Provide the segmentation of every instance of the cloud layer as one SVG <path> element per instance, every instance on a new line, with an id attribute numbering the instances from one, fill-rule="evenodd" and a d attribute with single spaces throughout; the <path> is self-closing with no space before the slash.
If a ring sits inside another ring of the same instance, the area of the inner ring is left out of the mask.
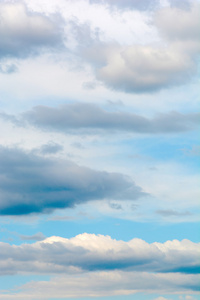
<path id="1" fill-rule="evenodd" d="M 36 273 L 46 274 L 65 273 L 71 270 L 71 272 L 94 271 L 105 271 L 116 270 L 140 272 L 167 273 L 199 274 L 199 259 L 200 249 L 199 245 L 188 240 L 178 241 L 179 240 L 169 241 L 162 244 L 157 242 L 149 244 L 140 239 L 133 239 L 128 242 L 113 240 L 108 236 L 89 234 L 85 233 L 69 239 L 53 236 L 42 241 L 31 244 L 23 244 L 19 246 L 11 245 L 4 243 L 0 243 L 1 250 L 0 255 L 1 271 L 1 275 L 9 274 Z M 12 262 L 10 259 L 12 256 Z"/>
<path id="2" fill-rule="evenodd" d="M 36 155 L 32 152 L 26 153 L 21 150 L 12 148 L 11 149 L 0 147 L 0 192 L 1 196 L 0 205 L 0 215 L 20 215 L 34 213 L 48 213 L 56 209 L 62 208 L 73 207 L 78 204 L 84 203 L 88 201 L 103 199 L 135 200 L 145 195 L 140 187 L 136 186 L 130 178 L 121 174 L 96 171 L 88 168 L 79 166 L 72 162 L 59 160 L 47 159 Z"/>
<path id="3" fill-rule="evenodd" d="M 80 103 L 76 103 L 74 104 L 66 104 L 56 108 L 45 106 L 41 106 L 33 107 L 32 110 L 25 112 L 19 118 L 14 116 L 2 113 L 0 117 L 13 123 L 19 125 L 24 123 L 24 121 L 37 127 L 44 129 L 69 133 L 72 130 L 78 130 L 82 129 L 88 132 L 94 133 L 98 133 L 98 130 L 127 131 L 135 133 L 157 134 L 162 133 L 173 133 L 190 131 L 198 127 L 200 119 L 200 113 L 192 113 L 184 114 L 176 112 L 171 112 L 163 114 L 158 114 L 152 119 L 137 114 L 122 112 L 109 112 L 94 104 Z"/>

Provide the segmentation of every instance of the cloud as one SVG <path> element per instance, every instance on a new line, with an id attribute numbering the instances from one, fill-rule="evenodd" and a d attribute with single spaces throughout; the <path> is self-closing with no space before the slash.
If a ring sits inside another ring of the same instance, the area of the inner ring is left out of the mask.
<path id="1" fill-rule="evenodd" d="M 121 205 L 117 203 L 109 203 L 109 206 L 113 209 L 119 210 L 123 209 Z"/>
<path id="2" fill-rule="evenodd" d="M 130 272 L 173 273 L 194 274 L 198 274 L 199 262 L 199 244 L 186 240 L 181 241 L 175 240 L 163 243 L 156 243 L 149 244 L 142 240 L 136 238 L 127 242 L 114 240 L 108 236 L 89 234 L 85 233 L 69 239 L 53 236 L 41 241 L 32 244 L 12 245 L 5 243 L 0 243 L 1 250 L 0 255 L 0 270 L 1 275 L 12 274 L 29 274 L 33 273 L 48 274 L 62 274 L 68 271 L 79 273 L 91 271 L 107 271 L 118 270 Z M 12 256 L 12 262 L 10 259 Z"/>
<path id="3" fill-rule="evenodd" d="M 135 0 L 122 0 L 124 1 L 118 0 L 90 0 L 88 1 L 92 4 L 98 4 L 107 5 L 112 8 L 116 8 L 122 10 L 131 10 L 129 9 L 137 10 L 141 10 L 143 11 L 153 9 L 159 4 L 159 1 L 155 0 L 139 0 L 141 1 Z"/>
<path id="4" fill-rule="evenodd" d="M 19 2 L 10 3 L 3 2 L 5 3 L 0 3 L 0 16 L 1 20 L 0 27 L 0 57 L 16 57 L 23 58 L 30 54 L 36 54 L 38 48 L 51 47 L 56 47 L 62 44 L 61 30 L 59 26 L 61 22 L 58 18 L 54 21 L 48 17 L 42 14 L 36 13 L 29 11 L 25 5 Z"/>
<path id="5" fill-rule="evenodd" d="M 188 9 L 183 9 L 176 6 L 163 8 L 156 11 L 152 22 L 163 40 L 158 44 L 154 46 L 150 45 L 129 44 L 125 46 L 115 43 L 101 43 L 94 42 L 93 46 L 84 50 L 84 57 L 94 66 L 96 78 L 105 84 L 109 88 L 116 90 L 123 91 L 127 93 L 146 93 L 158 91 L 162 89 L 184 84 L 189 81 L 197 74 L 198 68 L 198 61 L 200 45 L 199 39 L 200 31 L 200 14 L 199 3 L 192 3 Z"/>
<path id="6" fill-rule="evenodd" d="M 127 176 L 117 173 L 110 173 L 101 171 L 97 171 L 84 167 L 79 166 L 72 162 L 47 158 L 46 159 L 31 152 L 26 153 L 19 149 L 0 147 L 0 192 L 1 196 L 0 205 L 0 215 L 24 215 L 34 213 L 49 213 L 54 210 L 70 207 L 93 200 L 108 199 L 129 200 L 135 200 L 146 195 L 140 187 L 136 186 L 132 180 Z"/>
<path id="7" fill-rule="evenodd" d="M 126 131 L 138 133 L 147 133 L 152 134 L 185 132 L 193 129 L 198 126 L 200 117 L 199 113 L 182 114 L 177 112 L 172 112 L 164 114 L 158 114 L 152 119 L 144 117 L 140 115 L 117 111 L 119 112 L 109 112 L 94 104 L 80 103 L 73 104 L 66 104 L 56 108 L 45 106 L 41 106 L 33 107 L 32 110 L 26 112 L 21 115 L 21 122 L 25 121 L 37 127 L 45 129 L 66 132 L 73 130 L 82 129 L 88 132 L 98 133 L 98 130 L 107 130 Z M 16 121 L 17 117 L 6 115 L 7 114 L 1 116 L 5 119 Z M 20 125 L 20 118 L 18 122 Z"/>
<path id="8" fill-rule="evenodd" d="M 48 143 L 43 145 L 39 150 L 40 153 L 43 154 L 55 154 L 63 150 L 63 146 L 54 142 L 50 142 Z"/>
<path id="9" fill-rule="evenodd" d="M 198 1 L 189 3 L 187 9 L 182 9 L 179 7 L 174 7 L 172 8 L 168 7 L 158 10 L 155 14 L 155 23 L 164 36 L 171 40 L 179 41 L 196 42 L 198 43 L 198 50 L 199 46 L 200 22 L 200 10 L 199 12 L 200 5 Z M 174 21 L 178 19 L 178 23 Z M 180 1 L 183 3 L 186 1 Z"/>
<path id="10" fill-rule="evenodd" d="M 104 82 L 106 86 L 110 87 L 115 90 L 121 90 L 128 93 L 147 93 L 157 91 L 161 89 L 185 83 L 191 78 L 191 74 L 195 74 L 196 66 L 194 60 L 188 55 L 184 53 L 178 52 L 176 48 L 172 47 L 166 48 L 157 48 L 149 46 L 135 46 L 124 47 L 120 47 L 109 56 L 104 66 L 96 71 L 97 80 L 98 79 Z"/>
<path id="11" fill-rule="evenodd" d="M 190 156 L 195 156 L 193 157 L 198 156 L 200 156 L 200 146 L 198 145 L 193 145 L 190 149 L 186 149 L 186 148 L 181 149 L 185 155 Z"/>
<path id="12" fill-rule="evenodd" d="M 12 63 L 11 63 L 3 62 L 5 63 L 1 63 L 0 66 L 0 73 L 7 74 L 15 73 L 18 69 L 16 65 Z"/>
<path id="13" fill-rule="evenodd" d="M 194 275 L 172 274 L 155 274 L 143 272 L 133 272 L 111 271 L 108 272 L 95 272 L 82 274 L 78 275 L 68 274 L 50 279 L 49 281 L 32 281 L 24 285 L 17 289 L 12 289 L 12 293 L 6 291 L 0 295 L 2 300 L 7 300 L 18 299 L 22 300 L 33 299 L 41 299 L 39 300 L 47 299 L 86 298 L 106 297 L 123 295 L 125 296 L 137 293 L 144 293 L 175 294 L 179 293 L 183 294 L 196 292 L 188 287 L 191 284 L 198 286 L 198 277 Z"/>
<path id="14" fill-rule="evenodd" d="M 35 234 L 30 236 L 31 235 L 20 235 L 20 239 L 26 241 L 32 241 L 30 240 L 40 241 L 44 240 L 46 238 L 44 234 L 40 232 L 39 232 Z"/>
<path id="15" fill-rule="evenodd" d="M 172 216 L 176 217 L 181 216 L 179 217 L 184 216 L 191 216 L 192 214 L 191 212 L 187 211 L 183 212 L 179 212 L 174 210 L 157 210 L 156 213 L 165 217 L 172 217 Z"/>

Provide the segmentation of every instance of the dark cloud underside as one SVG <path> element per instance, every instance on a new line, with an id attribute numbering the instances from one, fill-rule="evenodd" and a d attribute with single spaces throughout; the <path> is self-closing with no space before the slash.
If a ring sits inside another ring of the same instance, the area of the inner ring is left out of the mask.
<path id="1" fill-rule="evenodd" d="M 117 173 L 99 172 L 85 167 L 81 167 L 69 161 L 45 159 L 32 153 L 26 153 L 18 149 L 11 149 L 0 147 L 0 215 L 23 215 L 33 213 L 48 213 L 56 209 L 61 208 L 73 207 L 78 204 L 84 203 L 88 201 L 108 198 L 109 199 L 118 199 L 123 200 L 127 199 L 134 200 L 145 195 L 140 188 L 134 184 L 129 177 Z"/>

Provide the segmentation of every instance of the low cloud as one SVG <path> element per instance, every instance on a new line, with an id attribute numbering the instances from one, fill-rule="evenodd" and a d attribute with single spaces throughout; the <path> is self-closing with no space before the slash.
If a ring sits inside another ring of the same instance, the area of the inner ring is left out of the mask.
<path id="1" fill-rule="evenodd" d="M 111 173 L 100 171 L 96 171 L 85 167 L 79 166 L 72 162 L 55 159 L 45 158 L 36 155 L 32 152 L 25 152 L 19 149 L 0 147 L 0 193 L 1 197 L 0 204 L 0 215 L 24 215 L 34 213 L 49 213 L 56 209 L 71 207 L 84 203 L 88 201 L 106 199 L 131 200 L 135 200 L 146 195 L 129 177 L 118 173 Z"/>
<path id="2" fill-rule="evenodd" d="M 187 216 L 191 216 L 192 214 L 191 212 L 187 211 L 181 212 L 173 210 L 157 210 L 156 213 L 165 217 L 174 217 L 172 216 L 176 217 Z"/>
<path id="3" fill-rule="evenodd" d="M 192 79 L 198 73 L 198 64 L 200 44 L 199 40 L 200 30 L 200 14 L 199 3 L 192 2 L 189 6 L 185 5 L 184 9 L 176 5 L 156 10 L 152 22 L 160 35 L 162 44 L 153 46 L 149 45 L 130 44 L 126 47 L 116 43 L 108 44 L 95 42 L 91 47 L 84 50 L 84 56 L 94 67 L 97 79 L 104 83 L 109 88 L 126 92 L 127 93 L 146 93 L 158 91 L 162 89 L 184 84 Z"/>
<path id="4" fill-rule="evenodd" d="M 63 150 L 63 146 L 57 143 L 53 142 L 49 142 L 49 143 L 43 145 L 39 150 L 40 153 L 43 154 L 55 154 Z"/>
<path id="5" fill-rule="evenodd" d="M 48 17 L 42 14 L 32 12 L 28 10 L 24 3 L 17 2 L 5 2 L 0 4 L 0 16 L 1 20 L 0 27 L 0 58 L 5 57 L 14 57 L 23 58 L 30 54 L 36 54 L 38 48 L 51 47 L 56 47 L 62 45 L 62 37 L 61 30 L 59 26 L 59 22 L 61 25 L 61 20 L 55 19 L 57 20 L 52 20 Z M 11 72 L 13 69 L 10 68 L 8 71 Z"/>
<path id="6" fill-rule="evenodd" d="M 135 0 L 122 0 L 124 1 L 118 0 L 90 0 L 88 1 L 92 4 L 99 4 L 106 5 L 110 7 L 122 10 L 139 10 L 143 11 L 153 9 L 159 5 L 159 1 L 157 0 L 139 0 L 141 1 Z"/>
<path id="7" fill-rule="evenodd" d="M 121 295 L 125 296 L 138 293 L 176 294 L 196 293 L 188 286 L 192 284 L 197 287 L 199 284 L 199 279 L 196 275 L 170 274 L 155 274 L 143 272 L 134 272 L 112 271 L 108 272 L 94 272 L 76 275 L 70 274 L 53 278 L 48 281 L 32 281 L 21 286 L 17 289 L 12 289 L 12 295 L 9 290 L 0 294 L 1 300 L 11 300 L 15 299 L 26 300 L 39 299 L 37 300 L 49 299 L 86 298 L 107 297 L 112 296 L 116 297 Z M 160 300 L 169 300 L 171 299 L 157 298 Z"/>
<path id="8" fill-rule="evenodd" d="M 45 239 L 46 238 L 44 234 L 40 232 L 37 233 L 33 235 L 20 235 L 20 239 L 24 241 L 33 241 L 31 240 L 37 241 L 41 241 Z"/>
<path id="9" fill-rule="evenodd" d="M 91 271 L 105 271 L 118 270 L 130 272 L 174 273 L 193 274 L 198 274 L 200 248 L 198 243 L 194 243 L 188 240 L 178 241 L 179 240 L 168 241 L 164 243 L 156 243 L 149 244 L 142 240 L 136 238 L 127 242 L 114 240 L 108 236 L 89 234 L 85 233 L 69 239 L 53 236 L 42 241 L 31 244 L 23 244 L 19 246 L 15 245 L 10 245 L 6 243 L 0 243 L 1 250 L 0 255 L 0 270 L 1 275 L 12 274 L 29 274 L 33 273 L 48 274 L 61 274 L 69 271 L 79 273 Z M 26 240 L 31 238 L 24 237 Z M 12 262 L 10 259 L 12 256 Z"/>
<path id="10" fill-rule="evenodd" d="M 82 129 L 92 133 L 98 133 L 97 130 L 128 131 L 130 132 L 151 134 L 166 133 L 172 133 L 183 132 L 191 130 L 198 126 L 200 119 L 200 113 L 194 113 L 184 114 L 176 112 L 171 112 L 163 114 L 158 114 L 153 118 L 147 118 L 137 114 L 122 112 L 109 112 L 93 104 L 87 104 L 77 103 L 75 104 L 66 104 L 56 108 L 45 106 L 38 106 L 29 111 L 24 113 L 21 117 L 21 122 L 26 122 L 40 128 L 64 132 L 68 132 L 72 130 Z M 13 120 L 16 124 L 16 117 L 7 116 L 8 120 Z M 17 122 L 20 123 L 20 117 Z M 6 114 L 3 118 L 6 119 Z"/>

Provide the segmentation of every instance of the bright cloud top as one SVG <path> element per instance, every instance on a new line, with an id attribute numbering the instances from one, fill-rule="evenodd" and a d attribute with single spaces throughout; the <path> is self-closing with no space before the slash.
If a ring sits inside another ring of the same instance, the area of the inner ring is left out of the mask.
<path id="1" fill-rule="evenodd" d="M 31 244 L 23 244 L 19 246 L 10 245 L 5 243 L 1 243 L 1 252 L 0 256 L 1 262 L 1 274 L 28 273 L 38 272 L 45 273 L 64 273 L 70 270 L 79 272 L 83 271 L 120 270 L 144 272 L 196 274 L 199 272 L 199 261 L 200 249 L 199 245 L 187 240 L 180 241 L 176 240 L 172 241 L 168 241 L 163 244 L 159 243 L 155 243 L 149 244 L 140 239 L 134 239 L 128 242 L 114 240 L 107 236 L 90 234 L 84 233 L 70 239 L 58 237 L 50 237 L 42 241 Z M 12 261 L 9 260 L 12 255 Z"/>

